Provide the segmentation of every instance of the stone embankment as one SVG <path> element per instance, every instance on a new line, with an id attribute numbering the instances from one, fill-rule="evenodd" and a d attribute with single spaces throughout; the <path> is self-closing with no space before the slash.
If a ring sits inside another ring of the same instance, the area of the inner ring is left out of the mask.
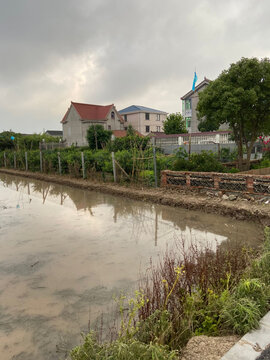
<path id="1" fill-rule="evenodd" d="M 12 175 L 21 176 L 64 185 L 70 186 L 87 190 L 98 191 L 115 195 L 122 196 L 133 199 L 166 205 L 174 207 L 180 207 L 192 210 L 200 210 L 209 213 L 213 213 L 232 217 L 241 220 L 248 220 L 255 221 L 263 225 L 270 225 L 270 195 L 266 196 L 262 195 L 258 196 L 243 194 L 224 194 L 220 192 L 179 189 L 163 188 L 150 188 L 131 185 L 123 185 L 108 183 L 95 182 L 87 180 L 72 178 L 68 176 L 52 175 L 41 173 L 36 173 L 9 169 L 1 168 L 0 172 Z"/>

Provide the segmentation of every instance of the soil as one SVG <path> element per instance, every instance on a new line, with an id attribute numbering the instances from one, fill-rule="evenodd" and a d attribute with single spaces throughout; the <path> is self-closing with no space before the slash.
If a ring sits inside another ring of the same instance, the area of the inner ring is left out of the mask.
<path id="1" fill-rule="evenodd" d="M 252 201 L 240 197 L 235 201 L 230 201 L 214 195 L 207 192 L 203 193 L 193 190 L 187 190 L 163 187 L 159 188 L 149 188 L 130 185 L 123 185 L 108 183 L 95 182 L 91 180 L 78 179 L 65 175 L 53 175 L 1 168 L 0 172 L 15 175 L 36 179 L 79 188 L 87 190 L 93 190 L 138 200 L 161 204 L 170 206 L 203 211 L 207 213 L 211 213 L 229 216 L 239 220 L 251 220 L 259 223 L 265 226 L 270 225 L 270 204 Z"/>
<path id="2" fill-rule="evenodd" d="M 181 360 L 217 360 L 221 359 L 223 355 L 230 350 L 230 349 L 239 339 L 239 337 L 235 336 L 217 337 L 197 336 L 190 339 L 182 355 Z"/>

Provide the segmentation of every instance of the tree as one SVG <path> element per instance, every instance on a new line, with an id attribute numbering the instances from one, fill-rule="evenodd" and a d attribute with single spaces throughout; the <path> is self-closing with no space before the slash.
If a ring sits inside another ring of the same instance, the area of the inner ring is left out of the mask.
<path id="1" fill-rule="evenodd" d="M 1 133 L 0 134 L 0 151 L 8 149 L 14 149 L 14 142 L 11 138 L 12 136 L 14 137 L 17 135 L 14 132 L 10 131 L 5 131 Z"/>
<path id="2" fill-rule="evenodd" d="M 92 125 L 88 128 L 87 132 L 87 136 L 86 136 L 90 149 L 103 149 L 110 140 L 111 139 L 112 131 L 106 130 L 104 129 L 102 125 Z"/>
<path id="3" fill-rule="evenodd" d="M 135 136 L 136 134 L 135 130 L 134 129 L 131 124 L 129 124 L 127 130 L 127 136 Z"/>
<path id="4" fill-rule="evenodd" d="M 199 100 L 197 108 L 199 118 L 202 122 L 202 127 L 210 126 L 214 129 L 218 129 L 221 124 L 228 124 L 230 129 L 233 131 L 233 136 L 238 148 L 238 161 L 239 169 L 243 170 L 243 160 L 244 148 L 246 148 L 247 156 L 246 168 L 249 169 L 251 153 L 254 144 L 259 136 L 270 134 L 270 60 L 267 58 L 260 60 L 256 58 L 243 58 L 239 61 L 231 65 L 228 70 L 224 70 L 215 81 L 211 82 L 207 88 L 199 94 Z"/>
<path id="5" fill-rule="evenodd" d="M 185 125 L 184 120 L 181 114 L 179 113 L 173 113 L 169 115 L 168 115 L 166 120 L 164 122 L 163 126 L 165 134 L 176 134 L 187 133 L 187 130 Z"/>
<path id="6" fill-rule="evenodd" d="M 207 119 L 201 119 L 198 125 L 198 130 L 201 132 L 208 132 L 217 131 L 219 128 L 219 124 L 216 122 L 212 121 L 207 121 Z"/>

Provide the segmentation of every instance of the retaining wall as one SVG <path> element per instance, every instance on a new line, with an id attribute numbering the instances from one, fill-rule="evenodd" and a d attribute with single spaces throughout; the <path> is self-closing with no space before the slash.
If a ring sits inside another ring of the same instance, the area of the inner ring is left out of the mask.
<path id="1" fill-rule="evenodd" d="M 231 174 L 226 173 L 194 172 L 183 172 L 164 170 L 161 174 L 161 186 L 166 187 L 173 187 L 195 189 L 203 188 L 226 192 L 238 192 L 270 195 L 270 176 L 264 175 Z"/>

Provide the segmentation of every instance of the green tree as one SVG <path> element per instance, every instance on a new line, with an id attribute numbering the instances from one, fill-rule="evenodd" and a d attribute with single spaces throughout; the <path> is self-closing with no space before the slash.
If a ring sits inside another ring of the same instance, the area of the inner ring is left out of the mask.
<path id="1" fill-rule="evenodd" d="M 201 132 L 208 132 L 217 131 L 219 129 L 219 125 L 218 122 L 211 121 L 213 122 L 207 121 L 207 119 L 203 119 L 202 121 L 201 119 L 198 125 L 198 130 Z"/>
<path id="2" fill-rule="evenodd" d="M 107 130 L 106 131 L 102 125 L 92 125 L 88 128 L 87 132 L 87 136 L 86 136 L 90 149 L 103 149 L 110 140 L 111 139 L 112 131 Z"/>
<path id="3" fill-rule="evenodd" d="M 11 138 L 12 136 L 14 137 L 17 135 L 14 132 L 10 131 L 5 131 L 1 133 L 0 134 L 0 151 L 8 149 L 13 149 L 14 147 L 14 142 Z"/>
<path id="4" fill-rule="evenodd" d="M 179 113 L 171 113 L 173 114 L 168 115 L 166 120 L 164 122 L 163 126 L 165 134 L 174 134 L 187 133 L 187 130 L 185 125 L 184 120 L 181 114 Z"/>
<path id="5" fill-rule="evenodd" d="M 127 136 L 135 136 L 136 134 L 135 129 L 131 126 L 133 125 L 129 124 L 127 130 Z"/>
<path id="6" fill-rule="evenodd" d="M 199 102 L 197 108 L 199 118 L 202 122 L 201 130 L 212 126 L 213 130 L 217 129 L 221 124 L 228 124 L 233 133 L 233 137 L 238 147 L 238 161 L 239 169 L 243 169 L 243 159 L 244 149 L 246 149 L 247 155 L 247 161 L 246 168 L 249 169 L 251 153 L 254 144 L 260 135 L 270 135 L 270 60 L 267 58 L 260 60 L 256 58 L 243 58 L 239 61 L 231 65 L 228 70 L 224 70 L 215 81 L 211 82 L 207 88 L 199 94 Z"/>

